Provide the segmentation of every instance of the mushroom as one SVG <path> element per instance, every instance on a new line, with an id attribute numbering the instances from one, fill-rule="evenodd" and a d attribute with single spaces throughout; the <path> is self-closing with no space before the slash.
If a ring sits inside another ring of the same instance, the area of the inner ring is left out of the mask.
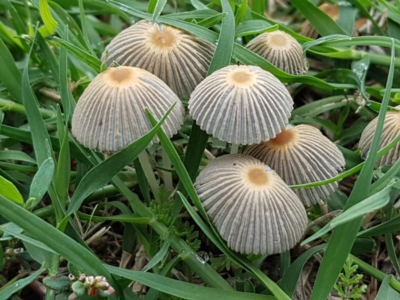
<path id="1" fill-rule="evenodd" d="M 124 30 L 116 36 L 106 48 L 101 59 L 107 66 L 111 66 L 115 63 L 122 65 L 138 67 L 146 70 L 152 73 L 161 79 L 181 98 L 188 99 L 190 94 L 199 83 L 206 77 L 209 66 L 215 50 L 215 46 L 208 42 L 174 27 L 156 23 L 146 20 L 142 20 Z"/>
<path id="2" fill-rule="evenodd" d="M 260 160 L 270 166 L 289 185 L 296 185 L 320 181 L 332 178 L 342 172 L 345 165 L 345 161 L 342 153 L 337 147 L 316 128 L 308 125 L 300 125 L 296 126 L 288 125 L 284 130 L 273 139 L 262 143 L 250 146 L 245 150 L 244 154 L 250 155 Z M 318 203 L 327 198 L 338 189 L 338 182 L 334 182 L 325 185 L 308 188 L 293 189 L 294 191 L 306 207 Z"/>
<path id="3" fill-rule="evenodd" d="M 175 134 L 183 123 L 185 111 L 182 103 L 166 84 L 153 74 L 138 68 L 121 66 L 116 68 L 111 68 L 97 75 L 84 91 L 77 104 L 72 120 L 72 133 L 80 143 L 89 148 L 107 152 L 115 152 L 125 147 L 151 130 L 151 126 L 146 116 L 145 108 L 149 109 L 159 120 L 175 102 L 175 106 L 163 124 L 163 128 L 168 136 Z"/>
<path id="4" fill-rule="evenodd" d="M 189 99 L 189 111 L 192 117 L 202 129 L 220 140 L 236 144 L 252 144 L 268 140 L 276 136 L 287 123 L 293 108 L 293 100 L 283 84 L 273 75 L 257 66 L 243 66 L 231 65 L 214 72 L 198 85 Z"/>
<path id="5" fill-rule="evenodd" d="M 249 42 L 246 47 L 250 50 L 269 61 L 278 68 L 290 74 L 297 75 L 305 74 L 308 68 L 308 64 L 303 52 L 302 46 L 291 35 L 279 30 L 272 32 L 266 32 L 258 36 Z"/>
<path id="6" fill-rule="evenodd" d="M 400 111 L 387 111 L 384 122 L 383 127 L 380 144 L 380 149 L 386 146 L 394 139 L 400 134 Z M 373 137 L 375 133 L 378 120 L 378 117 L 375 117 L 366 127 L 362 133 L 359 143 L 359 147 L 361 151 L 362 156 L 367 155 L 372 143 Z M 398 143 L 384 155 L 376 161 L 375 166 L 378 167 L 384 165 L 392 165 L 397 161 L 400 156 L 400 144 Z M 396 109 L 400 109 L 400 106 L 396 106 Z"/>
<path id="7" fill-rule="evenodd" d="M 243 254 L 271 254 L 284 252 L 295 246 L 302 237 L 307 225 L 307 215 L 304 207 L 296 195 L 273 170 L 260 161 L 250 156 L 239 154 L 231 154 L 219 157 L 212 161 L 201 171 L 194 184 L 200 199 L 208 214 L 222 237 L 230 248 Z"/>

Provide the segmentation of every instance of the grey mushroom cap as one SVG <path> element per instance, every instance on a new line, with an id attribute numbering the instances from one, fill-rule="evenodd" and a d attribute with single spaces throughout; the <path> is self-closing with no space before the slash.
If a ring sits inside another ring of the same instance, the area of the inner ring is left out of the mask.
<path id="1" fill-rule="evenodd" d="M 167 135 L 171 136 L 177 132 L 183 123 L 185 113 L 183 105 L 179 99 L 166 84 L 157 77 L 142 69 L 130 67 L 109 68 L 109 69 L 97 75 L 84 91 L 77 104 L 72 119 L 72 133 L 78 141 L 86 147 L 106 152 L 115 152 L 120 150 L 149 132 L 152 128 L 146 116 L 146 108 L 158 119 L 162 118 L 171 106 L 175 103 L 175 105 L 162 126 Z"/>
<path id="2" fill-rule="evenodd" d="M 282 31 L 278 30 L 273 32 L 268 32 L 261 34 L 249 42 L 246 47 L 250 50 L 269 61 L 278 68 L 290 74 L 297 75 L 305 74 L 308 69 L 308 63 L 304 55 L 302 47 L 292 36 Z"/>
<path id="3" fill-rule="evenodd" d="M 195 182 L 196 189 L 202 203 L 217 229 L 230 248 L 244 254 L 268 254 L 281 253 L 290 249 L 296 245 L 304 234 L 308 220 L 304 206 L 293 191 L 289 188 L 277 174 L 266 165 L 255 158 L 245 155 L 236 154 L 223 156 L 211 161 L 200 173 Z"/>
<path id="4" fill-rule="evenodd" d="M 232 65 L 223 68 L 213 73 L 198 85 L 189 99 L 189 112 L 201 129 L 221 140 L 231 143 L 246 145 L 268 140 L 276 136 L 288 122 L 293 106 L 293 100 L 284 85 L 273 75 L 257 66 L 241 66 Z"/>
<path id="5" fill-rule="evenodd" d="M 321 133 L 317 128 L 307 125 L 290 126 L 290 125 L 279 134 L 275 138 L 265 142 L 247 147 L 244 153 L 258 159 L 267 164 L 289 185 L 297 185 L 326 180 L 336 176 L 343 171 L 345 164 L 345 160 L 343 155 L 336 145 Z M 306 206 L 322 202 L 338 189 L 338 182 L 336 182 L 324 185 L 310 188 L 301 188 L 293 190 Z"/>
<path id="6" fill-rule="evenodd" d="M 153 23 L 147 20 L 142 20 L 129 27 L 116 36 L 106 48 L 101 59 L 107 66 L 111 66 L 115 63 L 122 65 L 137 67 L 144 69 L 152 73 L 161 79 L 181 98 L 188 99 L 190 94 L 199 83 L 206 77 L 209 66 L 215 50 L 215 46 L 208 42 L 181 30 L 164 24 Z"/>
<path id="7" fill-rule="evenodd" d="M 380 149 L 386 146 L 394 139 L 400 134 L 400 111 L 387 111 L 384 122 L 383 127 L 380 144 Z M 378 117 L 375 117 L 366 127 L 362 133 L 359 143 L 359 147 L 363 156 L 367 155 L 371 147 L 373 138 L 377 127 Z M 392 165 L 399 159 L 400 155 L 400 143 L 398 143 L 384 155 L 376 161 L 375 166 L 378 167 L 384 165 Z M 396 106 L 397 109 L 400 109 L 400 106 Z"/>

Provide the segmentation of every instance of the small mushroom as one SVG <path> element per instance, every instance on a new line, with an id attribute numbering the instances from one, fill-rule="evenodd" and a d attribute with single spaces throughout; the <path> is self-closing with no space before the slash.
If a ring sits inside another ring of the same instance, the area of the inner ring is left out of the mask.
<path id="1" fill-rule="evenodd" d="M 188 99 L 190 94 L 199 83 L 206 77 L 209 66 L 215 50 L 215 46 L 208 42 L 174 27 L 168 26 L 163 24 L 153 23 L 147 20 L 142 20 L 129 27 L 116 36 L 106 48 L 101 60 L 111 67 L 115 63 L 122 65 L 137 67 L 144 69 L 152 73 L 161 79 L 181 98 Z"/>
<path id="2" fill-rule="evenodd" d="M 184 108 L 182 103 L 167 85 L 156 76 L 144 70 L 138 68 L 121 66 L 117 68 L 110 68 L 96 76 L 81 95 L 72 118 L 72 133 L 80 143 L 89 148 L 107 152 L 115 152 L 125 147 L 151 130 L 151 126 L 147 118 L 145 108 L 150 110 L 160 120 L 171 106 L 176 103 L 173 109 L 163 124 L 163 128 L 168 136 L 175 134 L 184 122 Z"/>
<path id="3" fill-rule="evenodd" d="M 276 31 L 263 33 L 249 42 L 246 47 L 250 50 L 269 61 L 278 68 L 290 74 L 297 75 L 305 74 L 308 68 L 308 64 L 303 52 L 302 46 L 290 35 L 277 29 Z"/>
<path id="4" fill-rule="evenodd" d="M 325 180 L 334 177 L 344 170 L 345 162 L 342 152 L 316 128 L 308 125 L 300 125 L 296 126 L 288 125 L 284 130 L 273 139 L 262 143 L 250 146 L 245 150 L 244 154 L 250 155 L 260 160 L 270 166 L 289 185 L 295 185 L 308 183 Z M 310 188 L 293 189 L 305 206 L 318 203 L 327 198 L 338 189 L 338 182 Z"/>
<path id="5" fill-rule="evenodd" d="M 307 221 L 307 215 L 304 207 L 296 195 L 273 170 L 260 161 L 250 156 L 238 154 L 223 155 L 210 162 L 200 173 L 195 182 L 195 186 L 201 201 L 212 221 L 223 238 L 232 250 L 245 254 L 268 254 L 281 253 L 290 249 L 298 243 L 306 229 Z"/>
<path id="6" fill-rule="evenodd" d="M 192 117 L 202 129 L 220 140 L 236 144 L 252 144 L 268 140 L 276 136 L 287 123 L 293 108 L 293 100 L 284 85 L 273 75 L 257 66 L 238 66 L 234 65 L 225 67 L 213 73 L 198 85 L 189 99 L 189 110 Z"/>
<path id="7" fill-rule="evenodd" d="M 383 127 L 380 144 L 380 149 L 386 146 L 394 139 L 400 134 L 400 111 L 387 111 L 384 122 Z M 372 144 L 373 137 L 375 133 L 378 121 L 378 117 L 375 117 L 366 127 L 362 133 L 359 143 L 359 147 L 363 156 L 366 156 Z M 384 155 L 380 159 L 376 161 L 375 166 L 378 167 L 384 165 L 392 165 L 399 159 L 400 155 L 400 143 L 398 143 Z M 396 106 L 396 109 L 400 109 L 400 106 Z"/>

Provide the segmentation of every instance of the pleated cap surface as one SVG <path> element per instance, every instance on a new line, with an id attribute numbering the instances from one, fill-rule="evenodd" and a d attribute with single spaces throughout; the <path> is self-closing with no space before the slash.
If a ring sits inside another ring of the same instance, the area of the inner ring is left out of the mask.
<path id="1" fill-rule="evenodd" d="M 191 93 L 194 89 L 206 76 L 215 48 L 213 44 L 178 29 L 166 25 L 154 23 L 147 20 L 142 20 L 129 27 L 116 36 L 106 48 L 101 60 L 111 67 L 115 62 L 121 65 L 138 67 L 146 70 L 152 73 L 161 79 L 181 98 L 188 99 Z"/>
<path id="2" fill-rule="evenodd" d="M 400 134 L 400 112 L 392 111 L 388 111 L 386 114 L 381 137 L 380 145 L 380 149 L 386 146 L 394 139 Z M 362 134 L 359 143 L 359 147 L 363 156 L 366 156 L 371 147 L 373 138 L 377 126 L 378 116 L 367 125 Z M 376 162 L 375 166 L 377 167 L 388 164 L 391 165 L 397 161 L 400 156 L 400 144 L 398 143 Z M 400 109 L 400 105 L 395 108 Z"/>
<path id="3" fill-rule="evenodd" d="M 152 128 L 146 116 L 146 107 L 157 119 L 161 119 L 171 106 L 176 103 L 173 109 L 163 124 L 163 128 L 169 137 L 177 132 L 183 123 L 184 119 L 184 107 L 179 99 L 166 84 L 157 77 L 142 69 L 130 67 L 109 68 L 109 69 L 97 75 L 84 91 L 77 104 L 72 120 L 72 133 L 80 143 L 89 148 L 101 151 L 114 152 L 118 151 L 144 135 Z"/>
<path id="4" fill-rule="evenodd" d="M 306 228 L 307 218 L 305 208 L 294 192 L 287 186 L 277 174 L 266 165 L 258 160 L 249 156 L 237 154 L 222 156 L 210 162 L 200 173 L 195 182 L 195 186 L 203 205 L 222 237 L 231 249 L 244 254 L 271 254 L 284 252 L 292 248 L 301 238 Z"/>
<path id="5" fill-rule="evenodd" d="M 306 73 L 308 68 L 308 64 L 306 59 L 304 56 L 302 46 L 290 35 L 282 31 L 278 30 L 273 32 L 268 32 L 261 34 L 249 42 L 246 47 L 250 50 L 269 61 L 278 68 L 286 72 L 294 75 L 298 75 Z"/>
<path id="6" fill-rule="evenodd" d="M 256 66 L 227 66 L 213 73 L 198 85 L 192 94 L 189 101 L 189 110 L 192 117 L 202 129 L 220 140 L 237 144 L 252 144 L 268 140 L 276 136 L 287 123 L 293 108 L 293 100 L 284 85 L 272 74 Z"/>
<path id="7" fill-rule="evenodd" d="M 244 153 L 252 156 L 267 164 L 289 185 L 295 185 L 309 183 L 329 179 L 337 175 L 342 172 L 345 165 L 345 161 L 343 155 L 336 145 L 323 135 L 317 128 L 307 125 L 299 125 L 294 127 L 290 125 L 274 138 L 269 141 L 247 147 Z M 328 184 L 316 187 L 308 188 L 293 189 L 305 206 L 309 206 L 313 204 L 320 203 L 338 189 L 338 182 Z"/>

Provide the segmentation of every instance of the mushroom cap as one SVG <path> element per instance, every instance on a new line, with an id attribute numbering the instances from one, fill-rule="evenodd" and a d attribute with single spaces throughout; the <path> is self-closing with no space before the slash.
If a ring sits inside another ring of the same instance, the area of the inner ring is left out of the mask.
<path id="1" fill-rule="evenodd" d="M 308 220 L 304 206 L 295 194 L 272 169 L 260 161 L 250 156 L 238 154 L 222 156 L 210 162 L 200 173 L 195 182 L 195 186 L 203 205 L 222 237 L 231 249 L 244 254 L 268 254 L 281 253 L 290 249 L 300 240 L 306 228 Z"/>
<path id="2" fill-rule="evenodd" d="M 151 126 L 146 115 L 146 107 L 156 118 L 161 119 L 172 105 L 176 103 L 162 126 L 168 136 L 175 134 L 183 124 L 185 111 L 183 105 L 179 99 L 166 84 L 154 75 L 144 70 L 138 68 L 122 67 L 111 68 L 97 75 L 87 87 L 79 99 L 72 118 L 72 133 L 80 143 L 89 148 L 107 152 L 116 152 L 138 139 L 151 130 Z"/>
<path id="3" fill-rule="evenodd" d="M 394 139 L 400 134 L 400 111 L 387 111 L 384 122 L 383 127 L 380 144 L 380 149 L 386 146 Z M 373 137 L 377 127 L 378 117 L 375 117 L 366 127 L 362 133 L 359 143 L 359 147 L 361 151 L 362 156 L 366 156 L 372 144 Z M 378 167 L 382 165 L 392 165 L 397 161 L 400 156 L 400 144 L 398 143 L 383 156 L 378 160 L 376 161 L 375 166 Z M 400 109 L 400 106 L 396 106 L 397 109 Z"/>
<path id="4" fill-rule="evenodd" d="M 214 72 L 198 85 L 189 99 L 189 110 L 192 117 L 202 129 L 220 140 L 237 144 L 254 144 L 274 138 L 288 122 L 293 106 L 293 100 L 284 85 L 273 75 L 257 66 L 243 66 L 231 65 Z"/>
<path id="5" fill-rule="evenodd" d="M 323 135 L 317 128 L 307 125 L 299 125 L 294 127 L 290 125 L 279 134 L 275 138 L 265 142 L 248 147 L 244 153 L 256 158 L 270 166 L 289 185 L 295 185 L 309 183 L 328 179 L 337 175 L 342 172 L 345 165 L 345 161 L 343 155 L 336 145 Z M 334 182 L 326 185 L 309 188 L 294 189 L 294 191 L 306 206 L 313 204 L 318 203 L 327 198 L 338 188 L 338 183 Z"/>
<path id="6" fill-rule="evenodd" d="M 194 89 L 206 76 L 215 49 L 214 45 L 197 37 L 176 28 L 162 24 L 153 23 L 147 20 L 142 20 L 124 30 L 116 36 L 106 48 L 100 59 L 110 67 L 115 62 L 122 65 L 137 67 L 144 69 L 152 73 L 161 79 L 181 98 L 188 99 L 191 93 Z"/>
<path id="7" fill-rule="evenodd" d="M 308 64 L 303 52 L 302 46 L 290 35 L 282 31 L 278 30 L 273 32 L 266 32 L 258 36 L 249 42 L 246 47 L 250 50 L 269 61 L 278 68 L 288 73 L 295 75 L 305 74 L 308 69 Z"/>

